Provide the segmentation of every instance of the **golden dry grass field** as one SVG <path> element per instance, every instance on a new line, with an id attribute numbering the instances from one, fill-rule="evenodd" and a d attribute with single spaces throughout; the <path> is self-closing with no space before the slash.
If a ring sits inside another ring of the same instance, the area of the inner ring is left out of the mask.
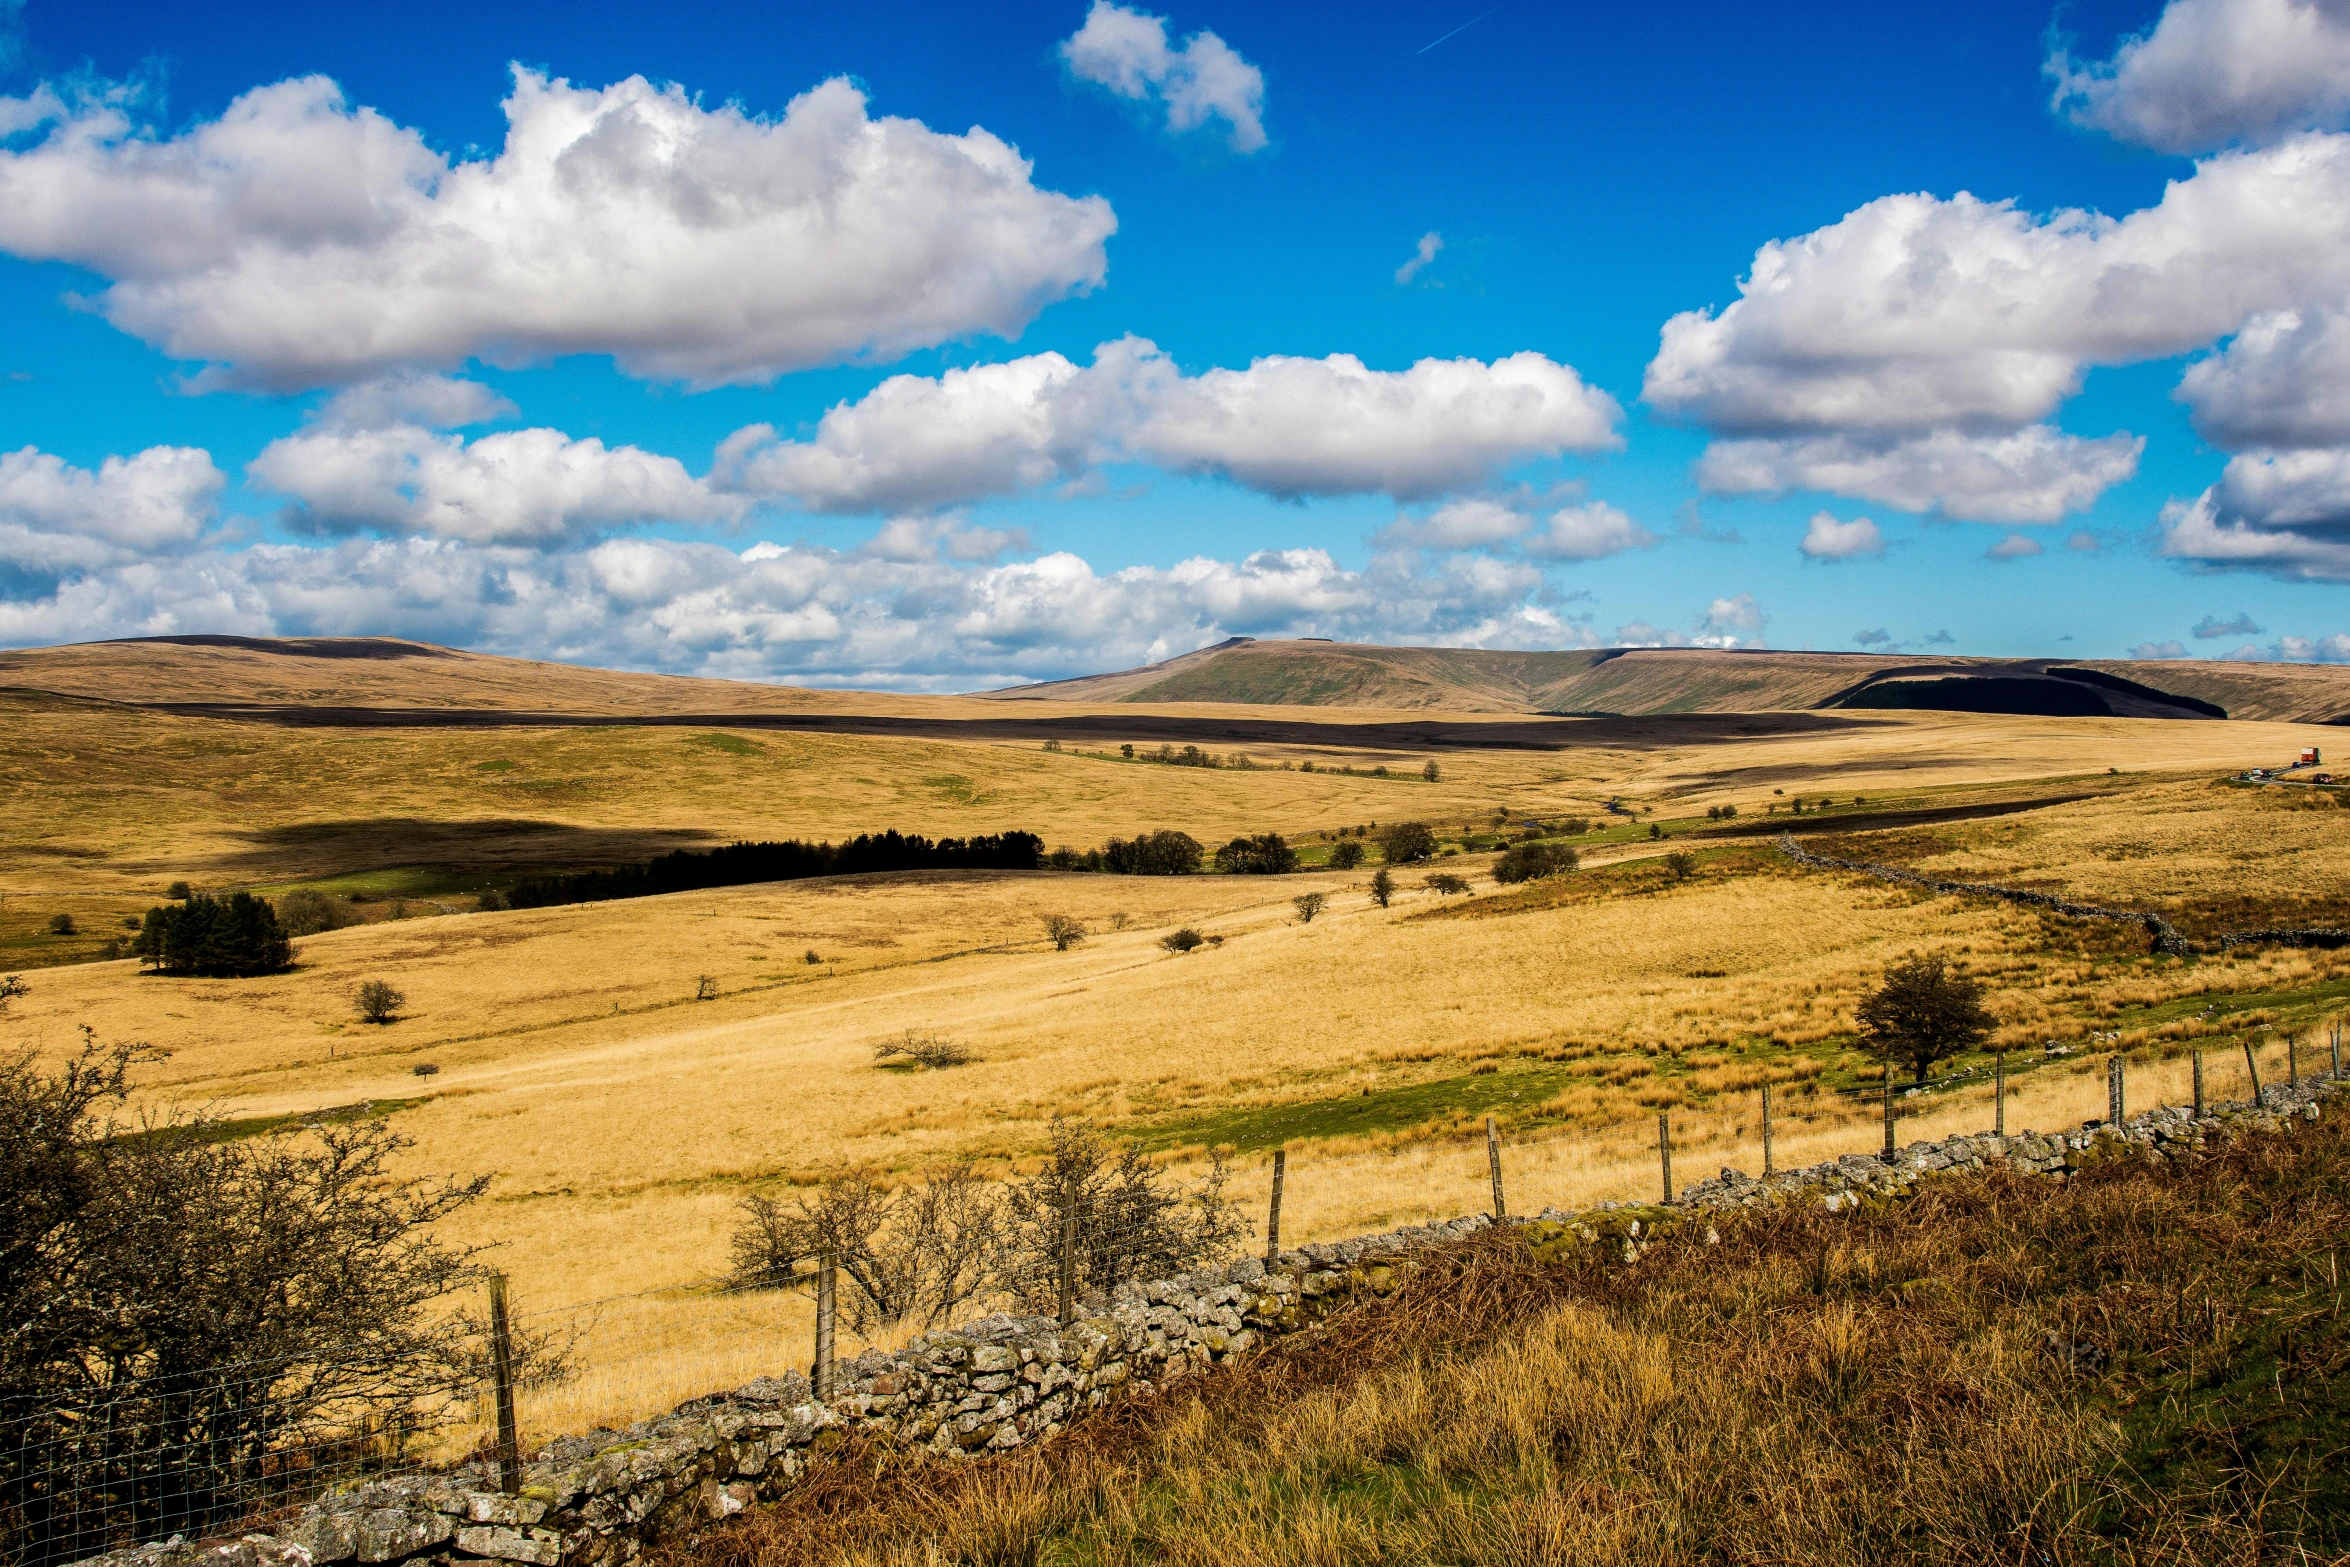
<path id="1" fill-rule="evenodd" d="M 283 726 L 161 713 L 92 698 L 0 693 L 8 832 L 0 847 L 0 958 L 32 987 L 0 1023 L 0 1043 L 62 1056 L 83 1028 L 169 1052 L 143 1079 L 146 1097 L 252 1121 L 368 1104 L 392 1112 L 420 1169 L 494 1175 L 491 1195 L 451 1226 L 456 1239 L 496 1243 L 526 1310 L 655 1291 L 595 1317 L 613 1368 L 641 1350 L 650 1369 L 576 1387 L 540 1430 L 726 1383 L 803 1354 L 797 1298 L 722 1296 L 695 1285 L 723 1267 L 733 1203 L 856 1162 L 905 1173 L 964 1156 L 1003 1170 L 1036 1153 L 1055 1115 L 1077 1115 L 1186 1163 L 1207 1146 L 1237 1148 L 1240 1194 L 1259 1201 L 1266 1149 L 1291 1147 L 1287 1237 L 1331 1236 L 1483 1205 L 1482 1117 L 1508 1131 L 1514 1207 L 1649 1191 L 1656 1111 L 1673 1112 L 1687 1181 L 1734 1159 L 1753 1170 L 1753 1090 L 1781 1084 L 1783 1161 L 1869 1147 L 1868 1111 L 1836 1096 L 1866 1076 L 1849 1040 L 1853 1004 L 1890 960 L 1942 950 L 1989 980 L 2016 1076 L 2009 1125 L 2076 1123 L 2102 1109 L 2104 1051 L 2133 1052 L 2142 1093 L 2183 1094 L 2183 1050 L 2260 1043 L 2273 1060 L 2350 998 L 2350 951 L 2250 949 L 2225 958 L 2149 959 L 2136 933 L 1790 865 L 1766 830 L 1797 825 L 1844 853 L 2169 912 L 2194 933 L 2350 916 L 2350 817 L 2319 793 L 2224 782 L 2338 732 L 2292 725 L 1854 713 L 1823 723 L 1560 725 L 1555 749 L 1258 745 L 1254 770 L 1173 767 L 999 739 L 686 727 L 392 729 Z M 473 912 L 473 894 L 537 868 L 619 863 L 682 845 L 895 828 L 938 835 L 1023 829 L 1081 848 L 1142 829 L 1176 827 L 1211 845 L 1240 832 L 1285 832 L 1317 863 L 1340 827 L 1428 819 L 1468 850 L 1404 872 L 1393 907 L 1374 906 L 1364 871 L 1136 879 L 1074 873 L 929 873 L 778 884 L 529 911 Z M 248 981 L 166 979 L 84 956 L 181 877 L 205 888 L 314 886 L 368 895 L 365 924 L 304 938 L 291 972 Z M 1588 819 L 1583 872 L 1512 891 L 1495 887 L 1479 838 L 1496 816 Z M 980 1059 L 947 1072 L 881 1069 L 874 1046 L 910 1029 L 952 1036 Z M 1914 1126 L 1988 1122 L 1980 1093 L 1919 1100 Z M 359 1024 L 350 997 L 370 977 L 406 993 L 398 1022 Z M 1056 953 L 1040 926 L 1054 912 L 1083 920 L 1090 938 Z M 1213 943 L 1176 957 L 1158 939 L 1182 925 Z M 1126 707 L 1072 711 L 1186 720 L 1194 709 Z M 1466 898 L 1422 886 L 1440 868 L 1472 882 Z M 1329 909 L 1301 924 L 1291 899 L 1314 890 Z M 76 937 L 43 934 L 55 912 L 76 916 Z"/>

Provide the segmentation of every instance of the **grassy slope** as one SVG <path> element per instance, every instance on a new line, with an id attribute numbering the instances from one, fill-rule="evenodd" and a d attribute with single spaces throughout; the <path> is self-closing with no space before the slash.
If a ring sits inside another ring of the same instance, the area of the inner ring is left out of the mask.
<path id="1" fill-rule="evenodd" d="M 2343 1317 L 2340 1239 L 2350 1220 L 2350 1131 L 2341 1119 L 2225 1144 L 2186 1170 L 2109 1162 L 2064 1184 L 2000 1175 L 1952 1179 L 1846 1218 L 1790 1206 L 1682 1228 L 1631 1264 L 1601 1247 L 1546 1254 L 1506 1231 L 1432 1263 L 1397 1297 L 1233 1368 L 1089 1419 L 1043 1450 L 957 1469 L 861 1450 L 790 1502 L 673 1551 L 676 1567 L 768 1567 L 775 1563 L 1293 1564 L 1898 1562 L 2207 1563 L 2332 1560 L 2350 1546 L 2350 1336 Z M 2087 1355 L 2070 1365 L 2047 1352 L 2051 1340 Z"/>

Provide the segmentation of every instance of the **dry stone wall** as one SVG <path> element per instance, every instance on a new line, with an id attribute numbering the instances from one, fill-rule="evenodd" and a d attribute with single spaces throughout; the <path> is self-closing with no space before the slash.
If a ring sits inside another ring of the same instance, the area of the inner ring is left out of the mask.
<path id="1" fill-rule="evenodd" d="M 1066 1328 L 1051 1318 L 994 1316 L 918 1337 L 897 1353 L 870 1351 L 843 1366 L 839 1394 L 819 1403 L 803 1375 L 786 1371 L 628 1427 L 557 1438 L 526 1467 L 518 1495 L 501 1494 L 487 1466 L 371 1483 L 315 1501 L 280 1535 L 195 1543 L 173 1540 L 96 1558 L 85 1567 L 319 1567 L 347 1563 L 458 1567 L 509 1561 L 539 1567 L 617 1567 L 651 1545 L 778 1498 L 854 1434 L 901 1444 L 953 1461 L 1043 1442 L 1086 1410 L 1212 1369 L 1355 1302 L 1391 1294 L 1413 1265 L 1413 1253 L 1461 1241 L 1493 1226 L 1483 1214 L 1284 1252 L 1270 1265 L 1255 1257 L 1161 1281 L 1125 1286 Z M 2226 1125 L 2277 1130 L 2292 1116 L 2316 1120 L 2337 1084 L 2308 1079 L 2264 1089 L 2259 1102 L 2217 1106 L 2201 1118 L 2176 1107 L 2070 1133 L 1966 1136 L 1909 1145 L 1891 1159 L 1856 1155 L 1759 1180 L 1730 1169 L 1686 1189 L 1671 1205 L 1605 1204 L 1577 1215 L 1547 1208 L 1525 1226 L 1538 1255 L 1598 1244 L 1634 1260 L 1660 1234 L 1720 1210 L 1768 1202 L 1819 1201 L 1833 1212 L 1901 1194 L 1937 1172 L 2005 1165 L 2062 1179 L 2089 1159 L 2125 1150 L 2160 1159 L 2186 1156 Z"/>

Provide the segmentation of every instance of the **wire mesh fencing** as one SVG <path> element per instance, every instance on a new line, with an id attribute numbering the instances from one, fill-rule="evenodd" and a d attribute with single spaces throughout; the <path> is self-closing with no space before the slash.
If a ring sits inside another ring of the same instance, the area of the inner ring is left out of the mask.
<path id="1" fill-rule="evenodd" d="M 476 1464 L 477 1483 L 511 1483 L 518 1463 L 557 1438 L 610 1430 L 761 1379 L 806 1376 L 821 1395 L 839 1362 L 994 1313 L 1070 1317 L 1107 1308 L 1120 1290 L 1210 1263 L 1487 1212 L 1517 1217 L 1666 1199 L 1728 1167 L 1752 1177 L 1964 1132 L 2068 1129 L 2154 1107 L 2250 1100 L 2260 1088 L 2341 1071 L 2339 1034 L 2258 1037 L 2157 1062 L 2061 1055 L 1949 1074 L 1922 1088 L 1896 1079 L 1841 1092 L 1793 1081 L 1581 1127 L 1460 1119 L 1457 1130 L 1387 1146 L 1332 1150 L 1309 1144 L 1161 1164 L 1080 1134 L 1029 1176 L 971 1186 L 964 1172 L 846 1202 L 822 1225 L 781 1231 L 773 1263 L 650 1291 L 548 1307 L 524 1299 L 451 1313 L 427 1363 L 370 1363 L 363 1345 L 226 1366 L 85 1367 L 74 1387 L 0 1408 L 0 1556 L 14 1567 L 52 1567 L 141 1541 L 261 1528 L 331 1488 Z M 802 1199 L 797 1214 L 826 1214 L 822 1192 Z"/>

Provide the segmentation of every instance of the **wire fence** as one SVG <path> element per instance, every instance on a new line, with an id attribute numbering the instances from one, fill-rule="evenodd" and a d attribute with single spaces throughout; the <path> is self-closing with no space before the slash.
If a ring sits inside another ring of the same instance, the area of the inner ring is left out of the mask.
<path id="1" fill-rule="evenodd" d="M 1756 1176 L 1963 1132 L 2073 1129 L 2108 1118 L 2121 1092 L 2125 1110 L 2252 1099 L 2256 1086 L 2341 1073 L 2339 1033 L 2317 1043 L 2288 1038 L 2132 1065 L 2118 1081 L 2103 1057 L 2085 1056 L 1948 1075 L 1922 1092 L 1897 1082 L 1841 1092 L 1795 1082 L 1597 1126 L 1505 1127 L 1493 1120 L 1402 1145 L 1333 1152 L 1306 1145 L 1163 1169 L 1130 1157 L 995 1197 L 993 1227 L 888 1273 L 838 1247 L 821 1248 L 746 1289 L 742 1273 L 555 1307 L 506 1310 L 503 1280 L 484 1280 L 490 1311 L 452 1316 L 423 1364 L 297 1354 L 221 1367 L 89 1367 L 80 1391 L 33 1408 L 0 1408 L 0 1555 L 13 1567 L 54 1567 L 126 1545 L 181 1535 L 196 1539 L 264 1527 L 323 1492 L 358 1482 L 475 1465 L 474 1484 L 511 1486 L 520 1459 L 565 1437 L 605 1431 L 764 1378 L 810 1377 L 821 1394 L 838 1361 L 996 1311 L 1070 1316 L 1104 1306 L 1118 1284 L 1161 1278 L 1207 1262 L 1492 1211 L 1516 1216 L 1665 1199 L 1726 1167 Z"/>

